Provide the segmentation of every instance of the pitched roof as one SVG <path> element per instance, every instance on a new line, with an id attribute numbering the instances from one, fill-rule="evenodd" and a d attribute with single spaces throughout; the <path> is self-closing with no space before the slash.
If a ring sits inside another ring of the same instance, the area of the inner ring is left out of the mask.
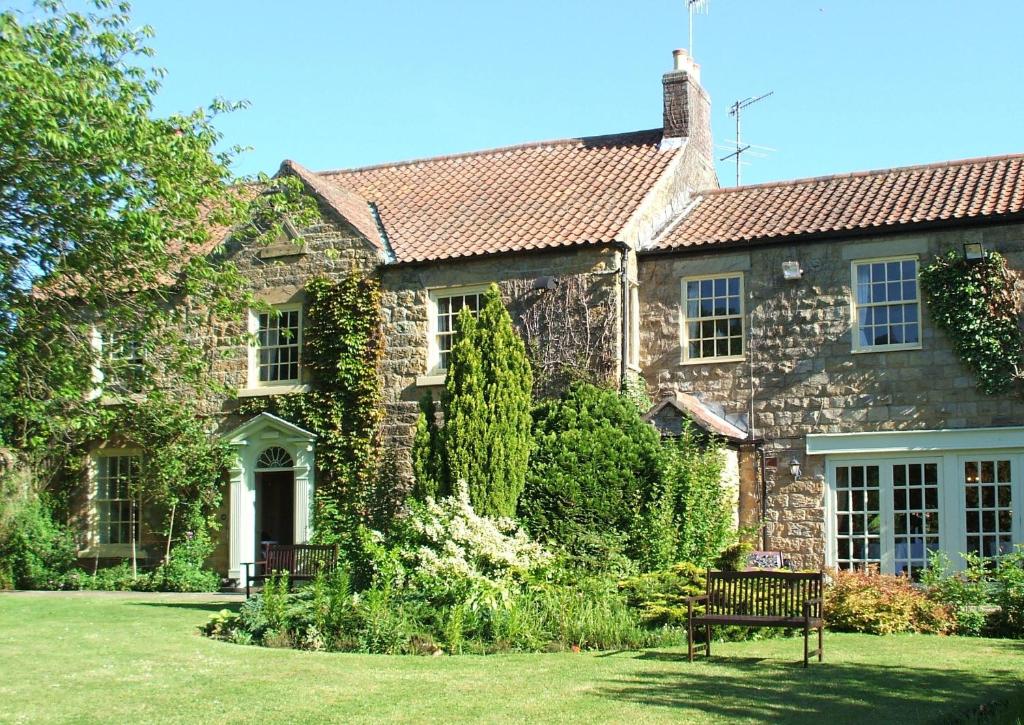
<path id="1" fill-rule="evenodd" d="M 370 203 L 359 195 L 339 186 L 312 172 L 296 162 L 286 159 L 281 166 L 281 171 L 294 173 L 309 189 L 315 197 L 342 216 L 381 252 L 387 254 L 386 242 L 381 232 Z"/>
<path id="2" fill-rule="evenodd" d="M 645 196 L 677 153 L 671 150 L 660 150 L 661 129 L 615 135 L 559 140 L 370 167 L 320 173 L 319 177 L 375 205 L 397 261 L 417 261 L 615 241 Z"/>
<path id="3" fill-rule="evenodd" d="M 722 244 L 764 241 L 833 232 L 884 229 L 917 223 L 962 220 L 1024 213 L 1024 154 L 957 161 L 711 190 L 695 195 L 694 204 L 650 246 L 654 249 L 691 248 Z"/>
<path id="4" fill-rule="evenodd" d="M 748 437 L 747 432 L 727 420 L 718 412 L 710 408 L 693 395 L 682 392 L 678 392 L 654 405 L 643 417 L 647 422 L 655 422 L 667 407 L 679 414 L 689 419 L 703 430 L 734 442 L 745 441 Z"/>

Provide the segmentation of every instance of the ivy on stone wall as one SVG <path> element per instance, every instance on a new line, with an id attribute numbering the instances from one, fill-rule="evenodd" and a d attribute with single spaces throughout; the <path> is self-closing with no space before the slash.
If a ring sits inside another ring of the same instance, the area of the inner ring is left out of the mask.
<path id="1" fill-rule="evenodd" d="M 243 414 L 254 414 L 265 410 L 293 422 L 315 434 L 317 478 L 314 506 L 315 539 L 327 542 L 338 541 L 353 531 L 355 522 L 372 520 L 378 504 L 375 487 L 378 471 L 378 435 L 382 414 L 378 366 L 382 352 L 380 288 L 376 280 L 354 274 L 336 282 L 322 277 L 307 282 L 304 328 L 304 366 L 311 374 L 311 391 L 300 394 L 272 396 L 243 406 Z"/>
<path id="2" fill-rule="evenodd" d="M 1018 321 L 1018 306 L 1014 291 L 1014 277 L 1007 267 L 1005 257 L 995 252 L 988 252 L 981 261 L 967 262 L 957 250 L 951 250 L 923 269 L 920 275 L 921 288 L 937 326 L 949 335 L 955 351 L 965 366 L 977 377 L 979 389 L 990 396 L 1003 393 L 1020 377 L 1024 355 L 1024 337 Z"/>

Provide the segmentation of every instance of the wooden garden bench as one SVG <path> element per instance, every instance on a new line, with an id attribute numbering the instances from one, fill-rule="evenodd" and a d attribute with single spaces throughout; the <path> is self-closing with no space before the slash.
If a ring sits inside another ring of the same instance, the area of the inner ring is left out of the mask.
<path id="1" fill-rule="evenodd" d="M 817 655 L 819 662 L 823 660 L 823 614 L 824 572 L 808 573 L 764 570 L 728 571 L 708 570 L 705 594 L 686 598 L 688 613 L 688 658 L 692 663 L 694 655 L 694 627 L 703 625 L 705 629 L 705 655 L 709 657 L 711 653 L 712 628 L 717 625 L 733 625 L 749 627 L 770 627 L 803 628 L 804 638 L 804 667 L 808 667 L 810 629 L 817 629 L 818 635 Z M 694 605 L 704 602 L 705 614 L 694 616 Z"/>
<path id="2" fill-rule="evenodd" d="M 251 563 L 245 562 L 246 598 L 249 598 L 252 584 L 265 581 L 269 577 L 280 572 L 288 572 L 290 582 L 312 580 L 320 573 L 328 574 L 336 568 L 338 559 L 338 545 L 295 545 L 269 544 L 265 547 L 263 560 Z"/>

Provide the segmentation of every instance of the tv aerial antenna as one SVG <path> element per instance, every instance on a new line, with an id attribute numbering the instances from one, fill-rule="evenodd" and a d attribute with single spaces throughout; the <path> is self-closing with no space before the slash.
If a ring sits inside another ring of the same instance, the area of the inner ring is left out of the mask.
<path id="1" fill-rule="evenodd" d="M 744 109 L 773 95 L 774 91 L 769 92 L 757 97 L 749 97 L 735 102 L 730 106 L 729 115 L 735 116 L 735 147 L 733 152 L 721 158 L 721 162 L 735 157 L 736 169 L 736 186 L 741 185 L 741 158 L 742 154 L 752 149 L 755 145 L 742 143 L 741 132 L 741 114 Z M 770 150 L 765 147 L 758 147 Z"/>
<path id="2" fill-rule="evenodd" d="M 707 14 L 709 0 L 685 0 L 688 13 L 688 50 L 691 57 L 694 57 L 693 30 L 694 25 L 693 18 L 695 12 L 698 13 Z"/>

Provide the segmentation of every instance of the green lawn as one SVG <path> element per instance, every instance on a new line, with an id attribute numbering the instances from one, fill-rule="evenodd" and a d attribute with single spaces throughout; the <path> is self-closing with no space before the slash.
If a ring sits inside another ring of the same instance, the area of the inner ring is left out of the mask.
<path id="1" fill-rule="evenodd" d="M 713 661 L 689 664 L 680 650 L 617 653 L 436 657 L 408 657 L 307 653 L 232 645 L 200 637 L 195 630 L 220 604 L 165 595 L 69 594 L 0 594 L 0 722 L 107 721 L 132 722 L 359 721 L 578 721 L 791 722 L 838 723 L 947 721 L 986 702 L 1001 701 L 1024 692 L 1024 642 L 912 636 L 878 637 L 827 633 L 825 663 L 804 670 L 797 663 L 803 647 L 799 639 L 717 645 Z"/>

